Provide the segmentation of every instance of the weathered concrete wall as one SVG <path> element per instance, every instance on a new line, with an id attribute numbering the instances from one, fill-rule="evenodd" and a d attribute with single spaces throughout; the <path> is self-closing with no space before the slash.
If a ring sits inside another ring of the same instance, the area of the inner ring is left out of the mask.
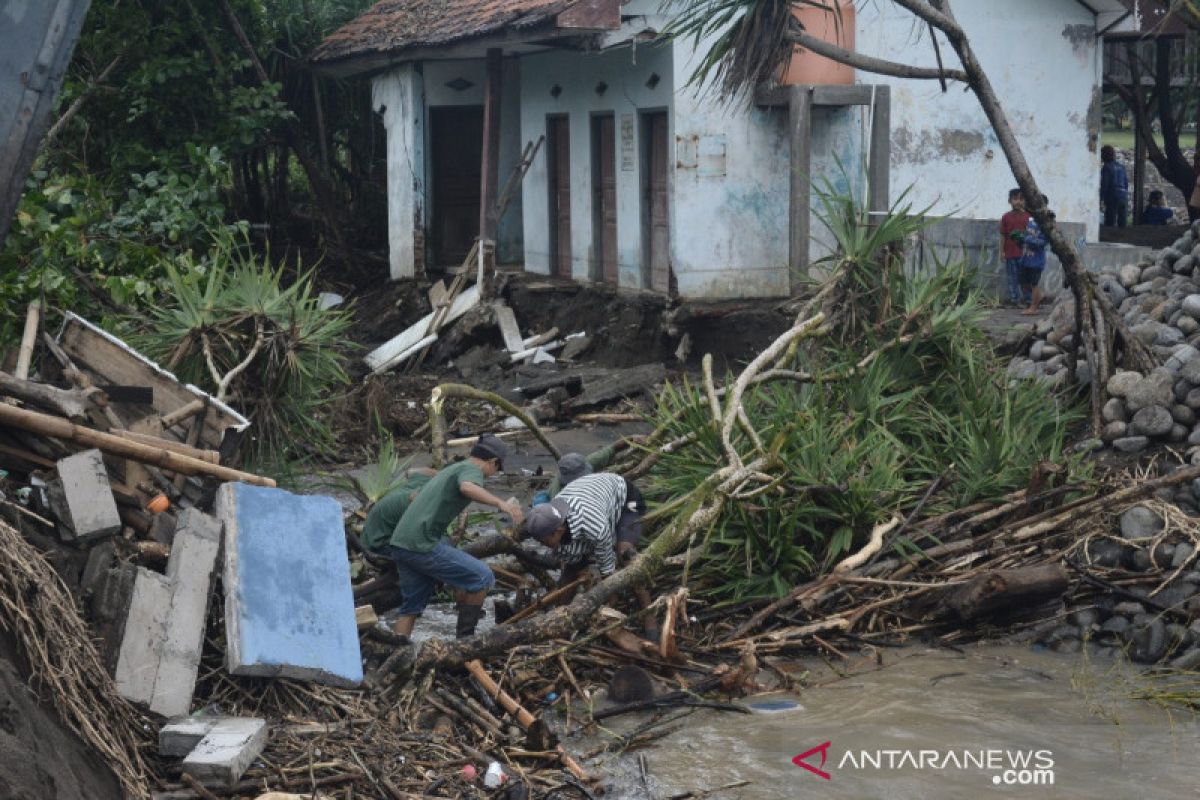
<path id="1" fill-rule="evenodd" d="M 953 7 L 998 95 L 1034 173 L 1061 221 L 1083 223 L 1089 241 L 1098 236 L 1098 133 L 1100 57 L 1093 14 L 1075 0 L 1012 0 L 1002 3 L 969 0 Z M 1016 185 L 998 143 L 974 95 L 955 86 L 943 94 L 937 82 L 895 79 L 859 73 L 860 83 L 887 82 L 892 86 L 892 195 L 912 185 L 912 200 L 917 207 L 932 206 L 934 213 L 970 218 L 998 217 L 1007 210 L 1007 191 Z M 911 14 L 889 3 L 868 3 L 859 8 L 856 27 L 858 52 L 895 61 L 933 67 L 937 64 L 927 27 L 915 23 Z M 948 43 L 939 35 L 940 51 L 948 63 L 958 64 Z"/>
<path id="2" fill-rule="evenodd" d="M 959 261 L 965 260 L 969 265 L 985 298 L 999 300 L 1005 296 L 1006 277 L 999 251 L 999 219 L 946 218 L 932 224 L 908 244 L 906 263 L 913 269 L 935 269 L 938 262 Z M 1084 226 L 1079 223 L 1060 224 L 1064 232 L 1074 243 L 1086 268 L 1097 272 L 1104 268 L 1136 263 L 1140 258 L 1154 252 L 1149 248 L 1103 243 L 1085 243 Z M 1040 284 L 1045 292 L 1054 293 L 1063 288 L 1063 272 L 1058 258 L 1047 250 L 1047 265 Z"/>
<path id="3" fill-rule="evenodd" d="M 786 296 L 789 292 L 788 261 L 788 223 L 790 158 L 787 109 L 782 108 L 766 110 L 742 105 L 720 105 L 707 87 L 689 88 L 686 84 L 709 43 L 701 41 L 697 51 L 680 41 L 673 50 L 677 86 L 674 119 L 675 163 L 672 216 L 672 264 L 682 297 L 715 298 Z"/>
<path id="4" fill-rule="evenodd" d="M 382 112 L 387 133 L 389 262 L 391 279 L 410 278 L 422 269 L 428 260 L 433 210 L 432 149 L 429 145 L 428 111 L 430 107 L 483 105 L 484 63 L 482 59 L 402 64 L 375 78 L 372 85 L 373 107 Z M 517 59 L 505 59 L 502 91 L 499 188 L 503 187 L 519 159 L 523 141 L 520 137 L 520 68 Z M 497 256 L 499 263 L 519 263 L 523 260 L 521 193 L 515 195 L 497 229 Z M 460 91 L 446 85 L 460 78 L 472 85 Z"/>
<path id="5" fill-rule="evenodd" d="M 673 77 L 669 46 L 621 48 L 601 53 L 549 53 L 523 57 L 521 128 L 525 140 L 546 134 L 548 115 L 569 115 L 572 276 L 583 281 L 595 276 L 593 240 L 592 149 L 591 121 L 594 114 L 613 113 L 615 126 L 617 214 L 617 254 L 619 287 L 642 288 L 647 284 L 642 272 L 640 111 L 670 108 Z M 550 266 L 550 221 L 548 155 L 546 147 L 541 148 L 523 185 L 525 257 L 526 270 L 548 274 Z M 595 89 L 603 82 L 607 87 L 601 95 Z"/>

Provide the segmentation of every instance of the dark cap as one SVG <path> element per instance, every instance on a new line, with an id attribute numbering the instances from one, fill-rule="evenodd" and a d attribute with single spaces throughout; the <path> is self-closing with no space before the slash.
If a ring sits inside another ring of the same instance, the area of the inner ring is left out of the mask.
<path id="1" fill-rule="evenodd" d="M 570 509 L 567 503 L 563 499 L 556 498 L 532 508 L 526 516 L 523 526 L 525 533 L 543 543 L 552 536 L 559 527 L 566 523 Z"/>
<path id="2" fill-rule="evenodd" d="M 566 486 L 577 478 L 593 473 L 591 465 L 582 454 L 572 452 L 564 455 L 557 464 L 561 486 Z"/>
<path id="3" fill-rule="evenodd" d="M 503 470 L 503 461 L 508 453 L 507 445 L 493 434 L 483 434 L 469 452 L 471 456 L 484 460 L 497 459 L 500 465 L 500 469 Z"/>

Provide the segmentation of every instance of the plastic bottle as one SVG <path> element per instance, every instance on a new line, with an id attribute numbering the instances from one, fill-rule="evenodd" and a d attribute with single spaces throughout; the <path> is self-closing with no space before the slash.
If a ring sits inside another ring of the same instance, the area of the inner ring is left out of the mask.
<path id="1" fill-rule="evenodd" d="M 498 788 L 507 777 L 498 762 L 492 761 L 489 765 L 484 777 L 484 787 L 493 789 Z"/>

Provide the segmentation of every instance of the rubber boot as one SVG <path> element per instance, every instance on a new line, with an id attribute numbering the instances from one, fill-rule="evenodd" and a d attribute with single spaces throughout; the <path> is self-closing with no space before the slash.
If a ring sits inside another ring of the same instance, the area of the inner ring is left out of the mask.
<path id="1" fill-rule="evenodd" d="M 456 628 L 456 638 L 466 638 L 474 635 L 477 624 L 484 614 L 482 605 L 472 605 L 460 604 L 457 606 L 458 614 Z"/>

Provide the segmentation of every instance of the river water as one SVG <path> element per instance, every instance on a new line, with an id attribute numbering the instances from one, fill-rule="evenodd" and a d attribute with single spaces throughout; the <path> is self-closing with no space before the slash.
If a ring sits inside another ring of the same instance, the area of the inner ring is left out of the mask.
<path id="1" fill-rule="evenodd" d="M 796 694 L 749 697 L 747 703 L 761 708 L 751 715 L 703 710 L 685 717 L 681 730 L 643 750 L 644 777 L 636 755 L 629 754 L 596 764 L 613 779 L 608 797 L 665 799 L 682 792 L 709 790 L 745 780 L 750 784 L 712 793 L 713 800 L 767 800 L 805 798 L 955 799 L 970 798 L 1156 799 L 1200 797 L 1200 724 L 1189 712 L 1170 712 L 1130 696 L 1134 673 L 1126 666 L 1031 650 L 1021 645 L 984 645 L 962 651 L 913 649 L 884 653 L 884 666 L 839 679 L 814 673 L 812 685 Z M 823 768 L 819 749 L 804 760 L 829 778 L 793 764 L 793 757 L 829 742 Z M 645 717 L 613 724 L 611 730 L 621 733 L 647 721 Z"/>

